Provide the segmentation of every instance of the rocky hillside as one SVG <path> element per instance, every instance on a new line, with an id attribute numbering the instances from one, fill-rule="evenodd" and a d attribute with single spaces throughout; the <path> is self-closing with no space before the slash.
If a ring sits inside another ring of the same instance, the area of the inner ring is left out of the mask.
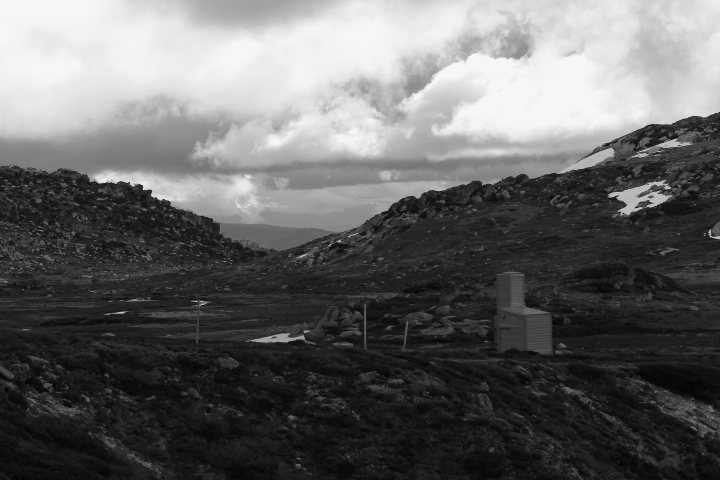
<path id="1" fill-rule="evenodd" d="M 187 266 L 221 262 L 235 262 L 255 257 L 257 253 L 237 242 L 219 234 L 220 226 L 210 218 L 172 207 L 170 202 L 153 197 L 151 191 L 124 182 L 99 184 L 89 180 L 88 176 L 62 168 L 53 173 L 16 167 L 0 166 L 0 271 L 3 278 L 45 270 L 59 266 L 78 267 L 96 267 L 133 264 L 144 265 Z"/>
<path id="2" fill-rule="evenodd" d="M 69 478 L 340 479 L 720 479 L 720 242 L 720 141 L 713 116 L 673 126 L 648 126 L 624 138 L 619 156 L 605 143 L 576 170 L 534 178 L 519 174 L 488 185 L 480 181 L 404 199 L 359 227 L 237 265 L 169 271 L 140 279 L 122 274 L 144 264 L 95 255 L 91 261 L 115 263 L 116 278 L 95 278 L 92 289 L 45 292 L 4 289 L 0 302 L 0 479 Z M 496 353 L 493 317 L 496 311 L 496 275 L 506 270 L 525 273 L 527 305 L 551 312 L 554 356 L 516 351 Z M 1 228 L 33 228 L 41 232 L 65 230 L 65 222 L 98 231 L 119 206 L 105 193 L 91 195 L 94 209 L 72 199 L 91 221 L 63 219 L 54 230 L 40 220 L 14 215 Z M 4 192 L 25 199 L 22 212 L 57 200 L 57 193 L 29 201 L 37 186 L 14 181 Z M 158 219 L 158 212 L 182 213 L 145 198 L 141 212 L 120 216 Z M 215 234 L 197 227 L 199 241 Z M 67 185 L 62 175 L 41 174 Z M 197 318 L 200 322 L 199 345 L 195 343 Z"/>
<path id="3" fill-rule="evenodd" d="M 703 143 L 720 138 L 720 112 L 703 118 L 698 116 L 689 117 L 670 124 L 651 124 L 628 134 L 599 146 L 592 151 L 590 155 L 609 148 L 613 150 L 615 159 L 619 160 L 630 156 L 636 152 L 653 147 L 662 143 L 673 140 L 680 142 Z"/>
<path id="4" fill-rule="evenodd" d="M 583 220 L 584 230 L 594 230 L 592 218 L 605 222 L 609 216 L 613 224 L 637 224 L 644 220 L 652 220 L 713 209 L 720 191 L 720 166 L 717 162 L 720 155 L 720 127 L 720 114 L 703 119 L 695 116 L 699 132 L 688 128 L 690 118 L 672 125 L 686 125 L 671 132 L 661 126 L 650 126 L 596 149 L 601 151 L 611 144 L 624 153 L 617 159 L 563 174 L 551 174 L 533 179 L 521 174 L 489 185 L 476 181 L 443 191 L 427 191 L 419 197 L 406 197 L 393 204 L 387 211 L 377 215 L 356 228 L 306 245 L 283 262 L 282 268 L 317 266 L 356 254 L 373 251 L 381 241 L 395 238 L 415 225 L 434 220 L 449 219 L 454 220 L 487 217 L 488 227 L 499 228 L 494 216 L 511 208 L 552 209 Z M 652 151 L 645 151 L 646 147 L 667 139 L 669 135 L 684 135 L 685 141 Z M 627 204 L 620 199 L 629 194 L 634 205 L 626 214 L 622 210 Z M 648 132 L 663 136 L 638 138 Z M 708 223 L 698 235 L 707 232 L 713 225 Z M 542 224 L 534 223 L 535 231 L 542 232 Z"/>
<path id="5" fill-rule="evenodd" d="M 61 338 L 45 334 L 0 330 L 0 477 L 16 480 L 44 478 L 220 479 L 359 479 L 363 478 L 430 479 L 691 479 L 716 480 L 720 474 L 720 415 L 711 405 L 719 399 L 717 357 L 690 365 L 670 356 L 572 354 L 546 358 L 518 352 L 498 355 L 471 348 L 393 350 L 319 349 L 303 344 L 277 345 L 213 344 L 194 351 L 180 344 L 147 346 L 115 341 Z"/>

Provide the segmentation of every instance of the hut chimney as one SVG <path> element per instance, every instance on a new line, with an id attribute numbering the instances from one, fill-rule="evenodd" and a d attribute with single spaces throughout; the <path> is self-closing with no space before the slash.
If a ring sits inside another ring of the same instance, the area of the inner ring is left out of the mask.
<path id="1" fill-rule="evenodd" d="M 506 307 L 524 307 L 524 274 L 517 272 L 505 272 L 497 276 L 497 305 L 498 309 Z"/>

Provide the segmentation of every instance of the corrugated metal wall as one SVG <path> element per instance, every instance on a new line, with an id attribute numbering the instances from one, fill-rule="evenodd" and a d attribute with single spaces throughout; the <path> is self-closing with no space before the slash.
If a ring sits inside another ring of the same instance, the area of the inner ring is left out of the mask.
<path id="1" fill-rule="evenodd" d="M 535 351 L 541 354 L 553 354 L 552 335 L 552 322 L 550 313 L 544 313 L 542 314 L 526 315 L 526 324 L 525 328 L 526 334 L 526 350 Z"/>
<path id="2" fill-rule="evenodd" d="M 498 308 L 518 306 L 524 306 L 524 276 L 522 273 L 514 272 L 505 272 L 497 276 L 497 290 Z"/>
<path id="3" fill-rule="evenodd" d="M 496 316 L 496 321 L 495 319 L 498 350 L 500 352 L 513 348 L 520 350 L 526 350 L 526 344 L 525 321 L 523 315 L 516 315 L 500 310 Z M 506 326 L 512 327 L 509 330 L 501 327 Z"/>

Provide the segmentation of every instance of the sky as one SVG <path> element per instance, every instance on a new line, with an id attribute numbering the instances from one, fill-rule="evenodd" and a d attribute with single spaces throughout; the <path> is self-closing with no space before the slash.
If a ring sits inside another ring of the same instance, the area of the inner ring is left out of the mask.
<path id="1" fill-rule="evenodd" d="M 532 177 L 559 171 L 591 152 L 597 146 L 650 123 L 670 123 L 692 115 L 706 116 L 720 110 L 720 3 L 715 0 L 585 0 L 358 0 L 26 0 L 4 4 L 0 18 L 0 164 L 52 170 L 70 167 L 98 181 L 123 181 L 142 184 L 156 196 L 216 220 L 344 230 L 355 226 L 402 198 L 477 180 L 488 182 L 524 172 Z"/>

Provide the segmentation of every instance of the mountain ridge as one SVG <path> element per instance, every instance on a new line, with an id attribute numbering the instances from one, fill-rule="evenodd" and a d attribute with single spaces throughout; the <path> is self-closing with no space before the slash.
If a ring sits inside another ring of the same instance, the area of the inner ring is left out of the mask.
<path id="1" fill-rule="evenodd" d="M 626 142 L 633 150 L 581 169 L 533 178 L 520 174 L 487 185 L 480 181 L 401 199 L 360 226 L 281 251 L 230 264 L 191 262 L 183 270 L 149 271 L 135 278 L 102 277 L 88 290 L 52 295 L 0 285 L 0 412 L 0 459 L 14 478 L 29 479 L 62 468 L 78 477 L 99 478 L 111 471 L 119 478 L 261 478 L 594 479 L 714 480 L 720 477 L 720 258 L 712 232 L 720 217 L 720 138 L 701 121 L 706 136 L 683 142 L 658 136 Z M 497 311 L 497 273 L 516 270 L 525 274 L 525 304 L 551 314 L 554 355 L 516 351 L 497 352 L 493 319 Z M 41 454 L 29 459 L 26 444 Z M 37 268 L 21 277 L 38 277 Z"/>
<path id="2" fill-rule="evenodd" d="M 254 242 L 263 247 L 276 250 L 283 250 L 301 245 L 320 237 L 331 235 L 335 232 L 317 228 L 305 227 L 287 227 L 264 224 L 253 224 L 220 222 L 220 232 L 238 241 L 247 240 Z"/>

